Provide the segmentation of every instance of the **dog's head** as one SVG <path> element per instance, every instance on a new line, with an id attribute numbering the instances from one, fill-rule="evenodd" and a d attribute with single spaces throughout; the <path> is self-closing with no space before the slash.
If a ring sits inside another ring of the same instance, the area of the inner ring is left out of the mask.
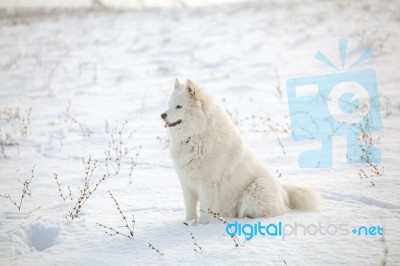
<path id="1" fill-rule="evenodd" d="M 168 110 L 161 114 L 161 118 L 165 121 L 164 127 L 173 129 L 177 129 L 179 128 L 183 129 L 190 130 L 190 128 L 198 128 L 204 124 L 204 117 L 203 108 L 205 103 L 202 89 L 192 81 L 188 79 L 185 84 L 181 83 L 176 78 L 175 83 L 174 90 L 170 97 L 168 104 Z"/>

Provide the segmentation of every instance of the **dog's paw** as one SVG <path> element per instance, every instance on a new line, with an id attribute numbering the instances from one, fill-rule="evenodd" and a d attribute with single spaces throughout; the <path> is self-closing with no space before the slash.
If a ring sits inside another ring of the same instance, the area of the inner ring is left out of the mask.
<path id="1" fill-rule="evenodd" d="M 207 216 L 209 215 L 201 215 L 200 218 L 197 223 L 198 225 L 201 224 L 208 224 L 210 221 L 209 217 Z"/>
<path id="2" fill-rule="evenodd" d="M 198 221 L 199 220 L 187 220 L 183 223 L 187 226 L 197 226 L 199 224 Z"/>
<path id="3" fill-rule="evenodd" d="M 207 222 L 194 221 L 189 225 L 194 226 L 204 225 L 208 223 Z"/>
<path id="4" fill-rule="evenodd" d="M 195 226 L 208 224 L 210 222 L 208 217 L 199 216 L 201 217 L 193 220 L 188 220 L 185 222 L 183 223 L 186 225 Z"/>

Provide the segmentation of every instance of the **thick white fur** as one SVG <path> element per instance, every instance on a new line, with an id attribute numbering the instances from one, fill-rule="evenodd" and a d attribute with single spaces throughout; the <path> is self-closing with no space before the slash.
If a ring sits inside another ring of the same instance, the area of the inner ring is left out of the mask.
<path id="1" fill-rule="evenodd" d="M 169 127 L 171 155 L 182 187 L 186 211 L 186 220 L 194 220 L 199 223 L 208 223 L 210 218 L 207 213 L 208 209 L 218 213 L 225 217 L 270 217 L 280 215 L 291 209 L 313 210 L 319 206 L 319 196 L 309 188 L 280 185 L 262 164 L 253 155 L 243 141 L 238 130 L 222 107 L 215 102 L 205 91 L 190 80 L 183 84 L 176 80 L 175 87 L 169 101 L 169 108 L 165 113 L 166 124 L 182 120 L 180 124 L 173 127 Z M 198 202 L 201 209 L 205 212 L 198 212 Z M 179 109 L 175 107 L 179 105 L 183 107 Z"/>

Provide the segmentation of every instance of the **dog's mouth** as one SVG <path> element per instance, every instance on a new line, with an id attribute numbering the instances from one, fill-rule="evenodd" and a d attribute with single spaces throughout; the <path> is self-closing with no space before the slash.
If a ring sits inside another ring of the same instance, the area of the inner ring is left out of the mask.
<path id="1" fill-rule="evenodd" d="M 165 122 L 164 126 L 165 128 L 169 127 L 173 127 L 181 123 L 183 121 L 180 119 L 178 120 L 177 121 L 172 123 L 166 122 Z"/>

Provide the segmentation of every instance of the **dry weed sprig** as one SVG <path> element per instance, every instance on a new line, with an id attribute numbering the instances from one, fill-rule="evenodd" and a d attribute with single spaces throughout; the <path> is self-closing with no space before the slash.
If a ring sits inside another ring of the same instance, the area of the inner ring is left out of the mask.
<path id="1" fill-rule="evenodd" d="M 127 140 L 131 139 L 133 135 L 141 126 L 130 133 L 125 133 L 124 131 L 128 122 L 126 120 L 122 122 L 117 121 L 117 125 L 110 129 L 108 121 L 106 121 L 105 128 L 106 132 L 109 136 L 108 146 L 104 152 L 105 156 L 105 163 L 107 174 L 110 177 L 110 170 L 112 170 L 114 175 L 118 175 L 120 172 L 122 163 L 126 161 L 125 159 L 129 153 L 128 145 L 127 144 Z M 138 157 L 141 150 L 142 146 L 139 146 L 139 150 L 136 154 L 136 158 L 132 157 L 130 158 L 131 166 L 129 175 L 130 183 L 132 183 L 132 174 L 133 170 L 136 166 Z"/>
<path id="2" fill-rule="evenodd" d="M 357 139 L 359 143 L 359 145 L 363 153 L 360 159 L 366 162 L 367 163 L 371 163 L 371 159 L 370 156 L 372 155 L 371 150 L 370 150 L 373 145 L 373 142 L 371 130 L 369 120 L 367 117 L 366 120 L 365 125 L 361 125 L 357 126 L 357 128 L 355 134 L 358 134 Z"/>
<path id="3" fill-rule="evenodd" d="M 16 146 L 20 143 L 15 139 L 18 134 L 22 137 L 26 137 L 28 133 L 28 129 L 30 124 L 30 117 L 32 109 L 33 108 L 29 108 L 25 115 L 21 113 L 19 108 L 5 108 L 2 110 L 0 110 L 0 126 L 4 128 L 0 130 L 0 153 L 7 159 L 6 151 L 6 147 L 11 146 Z"/>
<path id="4" fill-rule="evenodd" d="M 238 126 L 242 124 L 247 121 L 251 122 L 252 132 L 259 132 L 263 133 L 267 135 L 272 132 L 273 133 L 278 144 L 281 148 L 283 154 L 285 155 L 286 151 L 284 146 L 278 133 L 284 133 L 288 134 L 290 131 L 290 125 L 283 125 L 279 123 L 272 124 L 271 118 L 269 116 L 265 116 L 253 115 L 249 116 L 239 119 L 239 104 L 242 99 L 240 98 L 235 106 L 232 111 L 229 108 L 225 107 L 226 112 L 227 112 L 234 124 Z M 278 97 L 281 98 L 282 96 L 282 92 L 280 87 L 279 74 L 275 69 L 277 80 L 277 85 Z M 226 102 L 225 97 L 221 101 Z M 267 128 L 264 127 L 267 125 Z"/>
<path id="5" fill-rule="evenodd" d="M 155 246 L 150 243 L 148 243 L 148 247 L 154 250 L 160 255 L 162 255 L 160 256 L 164 255 L 160 250 L 154 247 Z"/>
<path id="6" fill-rule="evenodd" d="M 129 183 L 131 186 L 132 182 L 132 175 L 134 168 L 136 168 L 137 163 L 138 159 L 142 146 L 140 144 L 138 152 L 136 154 L 135 159 L 131 158 L 131 166 L 129 176 Z"/>
<path id="7" fill-rule="evenodd" d="M 69 194 L 68 195 L 71 201 L 73 201 L 73 198 L 71 189 L 69 185 L 68 186 Z"/>
<path id="8" fill-rule="evenodd" d="M 281 87 L 280 76 L 278 71 L 275 67 L 274 71 L 276 76 L 276 86 L 277 94 L 279 95 L 277 95 L 279 100 L 282 100 L 282 92 Z"/>
<path id="9" fill-rule="evenodd" d="M 380 240 L 382 244 L 383 254 L 383 258 L 381 260 L 381 264 L 382 266 L 386 266 L 388 262 L 388 258 L 389 250 L 386 240 L 385 235 L 385 233 L 383 233 L 381 238 Z M 385 228 L 386 228 L 385 223 L 381 218 L 382 227 Z"/>
<path id="10" fill-rule="evenodd" d="M 235 103 L 237 104 L 233 107 L 232 111 L 227 107 L 225 105 L 225 110 L 230 117 L 233 123 L 237 126 L 239 126 L 242 121 L 243 120 L 239 120 L 239 109 L 240 103 L 242 100 L 242 98 L 238 98 L 240 99 Z M 225 98 L 224 98 L 221 100 L 225 103 L 227 102 Z"/>
<path id="11" fill-rule="evenodd" d="M 113 228 L 99 223 L 95 223 L 99 226 L 106 229 L 105 233 L 110 236 L 119 235 L 123 236 L 130 239 L 133 239 L 133 237 L 129 235 L 123 233 L 117 230 L 116 230 Z M 108 230 L 110 231 L 107 231 Z M 110 232 L 111 231 L 113 232 Z"/>
<path id="12" fill-rule="evenodd" d="M 110 175 L 108 168 L 109 164 L 113 167 L 114 173 L 116 176 L 119 172 L 121 167 L 121 162 L 124 156 L 128 155 L 128 149 L 123 140 L 122 135 L 123 132 L 125 127 L 128 122 L 129 121 L 123 121 L 120 128 L 117 127 L 117 126 L 113 128 L 110 132 L 110 141 L 108 142 L 108 146 L 106 152 L 105 150 L 106 160 L 105 158 L 108 175 Z M 109 131 L 108 126 L 108 121 L 106 124 L 106 131 Z"/>
<path id="13" fill-rule="evenodd" d="M 384 166 L 381 167 L 381 169 L 379 169 L 377 164 L 374 164 L 370 162 L 368 162 L 368 166 L 373 175 L 380 176 L 382 176 L 384 172 Z"/>
<path id="14" fill-rule="evenodd" d="M 86 125 L 77 120 L 77 119 L 70 114 L 71 102 L 69 99 L 68 105 L 64 114 L 62 114 L 64 117 L 64 123 L 67 123 L 68 121 L 74 124 L 78 125 L 79 128 L 83 137 L 85 138 L 89 138 L 93 133 L 93 131 Z"/>
<path id="15" fill-rule="evenodd" d="M 134 233 L 135 221 L 133 213 L 131 223 L 132 223 L 132 227 L 130 227 L 127 219 L 125 215 L 122 211 L 118 202 L 111 192 L 112 191 L 108 191 L 109 194 L 111 198 L 114 202 L 119 213 L 121 214 L 122 218 L 122 219 L 125 223 L 124 227 L 128 230 L 128 234 L 122 233 L 121 231 L 117 230 L 112 227 L 104 225 L 100 223 L 96 223 L 97 225 L 113 232 L 113 233 L 108 232 L 110 231 L 105 231 L 105 233 L 111 236 L 116 235 L 120 235 L 126 237 L 130 239 L 134 239 Z"/>
<path id="16" fill-rule="evenodd" d="M 28 128 L 30 124 L 30 119 L 32 108 L 28 108 L 30 109 L 28 110 L 26 116 L 22 116 L 21 118 L 21 122 L 20 131 L 21 136 L 26 137 L 28 133 Z"/>
<path id="17" fill-rule="evenodd" d="M 61 185 L 59 181 L 58 175 L 55 172 L 54 174 L 54 178 L 57 184 L 58 188 L 59 194 L 63 201 L 64 203 L 68 198 L 71 201 L 73 201 L 72 192 L 70 187 L 69 184 L 67 188 L 68 190 L 68 195 L 63 193 L 63 191 Z"/>
<path id="18" fill-rule="evenodd" d="M 368 164 L 365 168 L 364 166 L 365 172 L 361 167 L 359 170 L 358 174 L 361 179 L 366 178 L 377 176 L 382 176 L 384 172 L 384 166 L 378 167 L 378 165 L 376 164 L 374 164 L 369 161 L 368 160 Z M 369 174 L 366 173 L 367 170 L 369 170 Z"/>
<path id="19" fill-rule="evenodd" d="M 385 118 L 397 113 L 400 109 L 400 105 L 398 104 L 393 103 L 392 99 L 389 97 L 385 95 L 379 94 L 379 103 L 381 111 L 381 112 Z"/>
<path id="20" fill-rule="evenodd" d="M 251 125 L 253 129 L 251 130 L 254 132 L 260 132 L 266 134 L 264 135 L 268 135 L 272 132 L 278 144 L 281 148 L 283 154 L 287 154 L 284 146 L 278 133 L 280 133 L 289 134 L 290 130 L 289 132 L 290 127 L 289 125 L 285 125 L 277 122 L 275 123 L 274 124 L 270 117 L 265 117 L 254 115 L 252 115 L 252 116 L 244 118 L 243 120 L 249 120 L 253 123 Z"/>
<path id="21" fill-rule="evenodd" d="M 78 217 L 79 213 L 80 213 L 83 206 L 94 192 L 98 189 L 99 185 L 105 180 L 106 176 L 106 174 L 95 183 L 91 180 L 93 175 L 94 170 L 95 170 L 97 165 L 97 161 L 95 160 L 93 161 L 89 155 L 89 159 L 85 162 L 85 159 L 83 159 L 83 163 L 85 167 L 85 176 L 82 181 L 83 181 L 83 188 L 78 188 L 80 192 L 80 194 L 76 201 L 75 205 L 71 211 L 69 211 L 69 215 L 66 217 L 72 220 L 73 220 Z"/>
<path id="22" fill-rule="evenodd" d="M 381 260 L 381 264 L 382 266 L 386 266 L 387 264 L 389 250 L 387 246 L 385 237 L 383 235 L 381 239 L 383 250 L 383 258 Z"/>
<path id="23" fill-rule="evenodd" d="M 358 174 L 361 179 L 364 178 L 370 178 L 368 176 L 363 169 L 359 169 L 359 170 Z"/>
<path id="24" fill-rule="evenodd" d="M 3 157 L 7 157 L 6 152 L 5 154 L 5 149 L 4 147 L 5 145 L 2 139 L 0 137 L 0 154 L 4 155 L 3 156 Z M 2 133 L 0 128 L 0 136 L 2 136 Z"/>
<path id="25" fill-rule="evenodd" d="M 28 215 L 34 212 L 35 211 L 40 209 L 41 207 L 40 206 L 32 210 L 27 213 Z"/>
<path id="26" fill-rule="evenodd" d="M 31 191 L 29 187 L 29 186 L 31 183 L 34 176 L 34 170 L 35 166 L 34 165 L 31 171 L 31 178 L 24 181 L 23 186 L 22 194 L 20 199 L 19 203 L 18 203 L 12 199 L 10 195 L 0 195 L 0 197 L 7 198 L 8 198 L 13 205 L 19 210 L 17 211 L 21 211 L 22 204 L 25 197 L 27 194 L 30 198 L 31 196 Z"/>
<path id="27" fill-rule="evenodd" d="M 359 148 L 362 152 L 360 156 L 361 161 L 365 162 L 368 165 L 363 167 L 364 169 L 360 168 L 358 172 L 358 176 L 362 179 L 367 178 L 374 176 L 379 176 L 383 175 L 384 169 L 383 165 L 381 170 L 378 165 L 371 162 L 373 154 L 372 150 L 374 145 L 373 146 L 373 141 L 370 124 L 367 117 L 365 124 L 359 125 L 353 130 L 354 134 L 357 134 L 357 139 Z M 371 180 L 370 182 L 374 187 L 375 185 Z M 366 105 L 363 105 L 363 108 L 367 108 Z"/>
<path id="28" fill-rule="evenodd" d="M 121 209 L 119 204 L 111 192 L 112 191 L 108 191 L 108 192 L 113 200 L 118 210 L 121 215 L 123 220 L 125 223 L 125 225 L 128 230 L 131 237 L 133 238 L 134 234 L 133 232 L 135 224 L 134 216 L 132 213 L 132 227 L 131 229 L 126 218 L 124 214 Z"/>
<path id="29" fill-rule="evenodd" d="M 369 123 L 369 121 L 367 118 L 365 125 L 366 126 L 361 126 L 361 125 L 356 128 L 359 133 L 358 137 L 359 145 L 363 154 L 364 155 L 361 155 L 360 159 L 367 163 L 365 170 L 369 170 L 369 174 L 367 174 L 364 170 L 360 168 L 358 174 L 361 179 L 364 178 L 368 178 L 374 176 L 382 176 L 384 172 L 384 166 L 380 167 L 379 168 L 377 164 L 372 163 L 370 157 L 372 154 L 369 147 L 373 147 L 373 141 Z M 366 146 L 368 148 L 365 148 L 365 144 Z"/>
<path id="30" fill-rule="evenodd" d="M 5 148 L 11 146 L 15 146 L 19 145 L 19 143 L 13 139 L 12 135 L 8 132 L 4 131 L 4 136 L 3 134 L 1 128 L 0 131 L 0 153 L 6 158 L 8 157 L 5 151 Z"/>
<path id="31" fill-rule="evenodd" d="M 283 154 L 287 154 L 286 153 L 284 146 L 281 141 L 275 129 L 270 125 L 269 126 L 270 130 L 273 132 L 280 147 L 281 147 Z"/>
<path id="32" fill-rule="evenodd" d="M 60 197 L 64 200 L 62 201 L 65 202 L 67 198 L 67 196 L 64 196 L 62 190 L 61 185 L 58 179 L 58 176 L 55 172 L 54 174 L 54 178 L 58 186 L 58 189 Z"/>
<path id="33" fill-rule="evenodd" d="M 206 210 L 208 211 L 200 210 L 200 211 L 207 214 L 212 215 L 213 218 L 221 222 L 225 225 L 227 225 L 227 222 L 219 213 L 215 212 L 210 209 Z M 240 246 L 244 247 L 245 242 L 241 243 L 240 241 L 236 235 L 231 235 L 233 236 L 230 236 L 234 243 L 237 248 L 240 244 Z"/>
<path id="34" fill-rule="evenodd" d="M 187 227 L 187 232 L 190 234 L 193 241 L 194 249 L 195 252 L 199 252 L 199 250 L 202 254 L 203 252 L 203 251 L 200 245 L 199 246 L 193 234 L 190 230 L 189 228 L 189 224 L 185 222 L 184 221 L 184 225 L 188 226 Z"/>

